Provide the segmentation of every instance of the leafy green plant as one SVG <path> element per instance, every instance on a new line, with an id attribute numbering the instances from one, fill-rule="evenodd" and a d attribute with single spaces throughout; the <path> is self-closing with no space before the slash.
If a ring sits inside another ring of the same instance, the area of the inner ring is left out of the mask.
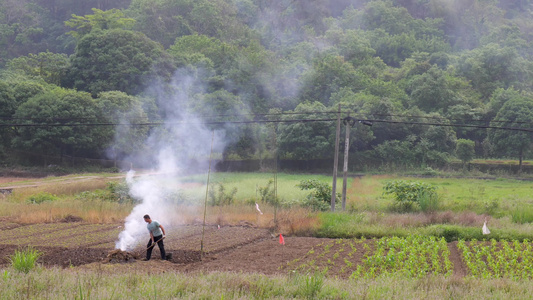
<path id="1" fill-rule="evenodd" d="M 46 192 L 42 192 L 35 195 L 28 197 L 27 202 L 33 204 L 40 204 L 44 202 L 51 202 L 55 201 L 59 199 L 58 197 L 52 194 Z"/>
<path id="2" fill-rule="evenodd" d="M 229 205 L 233 203 L 235 199 L 235 196 L 238 190 L 235 186 L 230 192 L 226 192 L 226 187 L 221 183 L 216 184 L 212 184 L 208 194 L 209 198 L 209 205 L 214 206 L 218 206 Z"/>
<path id="3" fill-rule="evenodd" d="M 311 193 L 307 195 L 306 200 L 302 205 L 302 206 L 310 208 L 315 211 L 326 211 L 329 209 L 331 200 L 332 192 L 332 188 L 329 184 L 312 179 L 310 180 L 304 180 L 300 182 L 297 186 L 302 190 L 311 190 Z M 341 196 L 338 192 L 336 195 L 336 202 L 340 199 Z"/>
<path id="4" fill-rule="evenodd" d="M 37 259 L 43 254 L 41 252 L 31 247 L 27 247 L 26 249 L 20 250 L 16 250 L 14 254 L 9 257 L 12 267 L 16 270 L 20 272 L 27 273 L 35 267 Z"/>
<path id="5" fill-rule="evenodd" d="M 392 181 L 386 183 L 383 188 L 383 193 L 387 195 L 393 195 L 397 208 L 403 211 L 411 211 L 415 205 L 421 205 L 421 198 L 425 198 L 422 201 L 424 202 L 423 206 L 427 209 L 434 206 L 438 200 L 438 196 L 436 192 L 436 187 L 422 182 L 413 182 L 401 180 L 398 180 Z"/>
<path id="6" fill-rule="evenodd" d="M 129 188 L 126 182 L 123 181 L 121 182 L 112 181 L 107 183 L 107 189 L 108 193 L 107 200 L 120 203 L 134 203 L 135 199 L 130 196 L 129 192 Z"/>
<path id="7" fill-rule="evenodd" d="M 273 186 L 274 181 L 273 179 L 269 179 L 267 185 L 262 187 L 259 187 L 258 189 L 260 197 L 260 201 L 263 203 L 267 203 L 269 204 L 276 205 L 279 201 L 279 199 L 276 199 L 275 192 L 275 190 Z"/>

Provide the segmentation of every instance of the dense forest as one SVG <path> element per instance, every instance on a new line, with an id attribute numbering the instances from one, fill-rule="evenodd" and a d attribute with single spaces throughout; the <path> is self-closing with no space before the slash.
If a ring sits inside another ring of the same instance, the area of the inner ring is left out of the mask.
<path id="1" fill-rule="evenodd" d="M 357 120 L 373 120 L 373 127 L 356 124 L 352 129 L 350 150 L 360 157 L 383 164 L 401 163 L 412 167 L 445 165 L 451 158 L 512 158 L 521 161 L 532 157 L 533 91 L 533 5 L 530 0 L 152 0 L 1 0 L 0 5 L 0 156 L 6 158 L 13 151 L 98 158 L 124 158 L 146 150 L 145 139 L 155 134 L 164 137 L 166 133 L 155 126 L 141 126 L 185 117 L 186 113 L 211 122 L 207 126 L 226 130 L 225 158 L 243 158 L 272 157 L 274 149 L 280 158 L 305 159 L 333 157 L 335 141 L 335 119 L 340 105 L 344 117 L 348 113 Z M 297 119 L 330 121 L 259 123 L 254 121 L 293 120 Z M 136 126 L 103 126 L 120 122 Z"/>

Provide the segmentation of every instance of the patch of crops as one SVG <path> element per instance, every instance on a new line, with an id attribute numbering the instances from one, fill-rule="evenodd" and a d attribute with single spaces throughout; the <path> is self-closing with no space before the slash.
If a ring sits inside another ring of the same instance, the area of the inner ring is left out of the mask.
<path id="1" fill-rule="evenodd" d="M 470 272 L 471 276 L 479 278 L 500 278 L 523 279 L 531 279 L 533 276 L 533 246 L 531 242 L 527 240 L 520 242 L 516 240 L 512 241 L 503 241 L 498 242 L 493 239 L 489 241 L 476 241 L 466 242 L 462 240 L 458 242 L 457 246 L 462 255 L 463 261 Z"/>
<path id="2" fill-rule="evenodd" d="M 296 259 L 288 263 L 284 268 L 295 270 L 299 272 L 307 272 L 324 271 L 350 278 L 374 278 L 383 274 L 390 274 L 394 273 L 409 278 L 417 278 L 432 274 L 441 274 L 447 276 L 452 274 L 453 266 L 449 258 L 450 254 L 446 241 L 435 237 L 417 236 L 409 236 L 405 238 L 393 237 L 385 237 L 378 240 L 356 240 L 338 239 L 333 242 L 324 242 L 313 247 L 304 257 Z"/>

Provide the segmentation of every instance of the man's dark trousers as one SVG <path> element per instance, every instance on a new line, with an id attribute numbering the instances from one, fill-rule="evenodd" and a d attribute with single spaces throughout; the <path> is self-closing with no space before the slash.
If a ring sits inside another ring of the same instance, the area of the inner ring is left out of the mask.
<path id="1" fill-rule="evenodd" d="M 160 236 L 154 236 L 154 241 L 157 242 L 161 255 L 161 259 L 165 260 L 166 259 L 166 255 L 163 242 L 163 237 L 162 235 Z M 149 247 L 147 250 L 146 256 L 146 260 L 150 260 L 153 248 L 156 247 L 150 247 L 153 244 L 152 243 L 152 239 L 150 239 L 147 245 L 147 248 Z"/>

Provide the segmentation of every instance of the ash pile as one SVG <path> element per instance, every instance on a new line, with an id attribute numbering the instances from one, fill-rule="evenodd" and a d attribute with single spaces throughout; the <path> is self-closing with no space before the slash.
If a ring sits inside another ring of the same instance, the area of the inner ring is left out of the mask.
<path id="1" fill-rule="evenodd" d="M 140 258 L 137 254 L 125 251 L 119 250 L 121 249 L 115 249 L 117 250 L 110 251 L 107 256 L 104 262 L 109 263 L 129 263 L 133 262 L 138 259 Z"/>

